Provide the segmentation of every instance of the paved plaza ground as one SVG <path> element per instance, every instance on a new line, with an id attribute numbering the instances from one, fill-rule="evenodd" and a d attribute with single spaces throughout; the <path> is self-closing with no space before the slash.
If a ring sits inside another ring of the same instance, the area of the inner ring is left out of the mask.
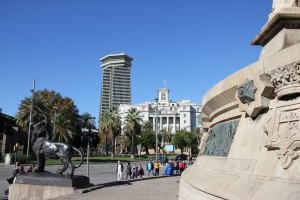
<path id="1" fill-rule="evenodd" d="M 175 176 L 173 177 L 169 177 L 149 179 L 146 177 L 141 180 L 127 183 L 122 185 L 116 185 L 108 187 L 104 187 L 85 194 L 75 194 L 69 197 L 65 197 L 64 199 L 103 199 L 107 200 L 112 199 L 118 199 L 122 197 L 121 199 L 137 199 L 141 200 L 146 199 L 157 199 L 151 197 L 159 197 L 158 199 L 176 199 L 178 193 L 180 176 Z M 103 163 L 91 164 L 89 168 L 90 178 L 90 182 L 97 186 L 97 185 L 101 184 L 110 183 L 116 181 L 116 176 L 115 172 L 116 166 L 116 162 L 110 163 Z M 3 192 L 8 188 L 8 184 L 6 180 L 12 173 L 13 165 L 6 165 L 0 164 L 0 199 L 7 199 L 7 196 Z M 81 175 L 87 175 L 87 167 L 88 166 L 84 165 L 76 170 L 74 174 Z M 55 172 L 60 166 L 54 165 L 47 165 L 46 170 L 51 172 Z M 138 164 L 142 164 L 145 170 L 147 161 L 143 161 L 134 163 Z M 164 173 L 164 165 L 160 170 L 160 174 Z"/>
<path id="2" fill-rule="evenodd" d="M 171 176 L 167 177 L 152 179 L 144 179 L 140 181 L 130 182 L 128 184 L 109 186 L 111 187 L 106 187 L 86 193 L 82 194 L 73 194 L 62 198 L 58 198 L 55 200 L 116 200 L 158 200 L 162 199 L 167 200 L 174 200 L 178 199 L 178 195 L 179 187 L 180 176 Z"/>

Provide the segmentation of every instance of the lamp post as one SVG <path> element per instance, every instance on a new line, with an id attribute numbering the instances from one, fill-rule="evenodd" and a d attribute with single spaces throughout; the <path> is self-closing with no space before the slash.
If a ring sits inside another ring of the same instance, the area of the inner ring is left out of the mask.
<path id="1" fill-rule="evenodd" d="M 15 153 L 15 160 L 14 158 L 15 162 L 15 167 L 16 167 L 17 153 L 18 145 L 20 144 L 16 143 L 13 148 L 15 149 L 13 149 Z"/>
<path id="2" fill-rule="evenodd" d="M 82 128 L 81 130 L 83 134 L 84 132 L 85 136 L 82 136 L 82 140 L 87 140 L 88 144 L 87 145 L 87 177 L 89 177 L 89 157 L 90 145 L 90 141 L 91 141 L 95 138 L 90 136 L 92 135 L 90 134 L 97 134 L 98 132 L 98 130 L 89 128 L 90 129 L 86 128 Z"/>
<path id="3" fill-rule="evenodd" d="M 156 123 L 155 126 L 156 140 L 156 152 L 155 150 L 156 154 L 156 161 L 158 161 L 158 99 L 157 97 L 155 98 L 156 104 L 156 121 L 155 119 Z"/>
<path id="4" fill-rule="evenodd" d="M 57 108 L 55 105 L 53 108 L 55 110 L 54 119 L 54 126 L 53 133 L 55 136 L 56 124 L 56 116 L 57 112 L 56 114 Z"/>
<path id="5" fill-rule="evenodd" d="M 31 102 L 30 109 L 29 124 L 28 139 L 27 148 L 27 152 L 26 159 L 28 163 L 29 160 L 29 150 L 30 142 L 31 132 L 32 118 L 33 102 L 34 97 L 35 85 L 35 80 L 33 80 L 33 89 L 29 91 L 33 92 L 32 93 Z"/>

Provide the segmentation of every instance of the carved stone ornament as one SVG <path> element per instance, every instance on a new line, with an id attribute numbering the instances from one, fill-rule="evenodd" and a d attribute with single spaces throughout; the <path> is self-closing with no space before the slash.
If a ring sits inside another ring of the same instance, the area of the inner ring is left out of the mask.
<path id="1" fill-rule="evenodd" d="M 272 111 L 270 116 L 268 117 L 264 126 L 265 131 L 268 137 L 265 146 L 269 150 L 275 150 L 278 157 L 281 161 L 281 166 L 285 169 L 289 168 L 292 164 L 293 160 L 297 159 L 299 157 L 299 153 L 296 151 L 300 149 L 300 132 L 299 128 L 300 108 L 300 104 L 291 106 L 293 107 L 288 106 L 277 108 Z"/>
<path id="2" fill-rule="evenodd" d="M 272 72 L 272 75 L 267 75 L 270 77 L 270 81 L 273 82 L 277 96 L 275 100 L 273 108 L 269 112 L 263 127 L 267 135 L 267 140 L 265 146 L 268 150 L 275 150 L 278 157 L 281 161 L 281 164 L 284 169 L 288 169 L 292 164 L 299 156 L 298 150 L 300 150 L 300 129 L 299 125 L 300 115 L 300 75 L 299 64 L 295 63 L 291 65 L 278 68 L 275 72 Z"/>
<path id="3" fill-rule="evenodd" d="M 297 0 L 273 0 L 272 11 L 275 12 L 281 9 L 281 8 L 288 7 L 299 7 L 300 5 L 299 6 L 300 2 Z"/>
<path id="4" fill-rule="evenodd" d="M 277 70 L 271 74 L 269 74 L 270 80 L 273 84 L 275 87 L 275 92 L 276 92 L 281 88 L 284 86 L 291 85 L 291 84 L 300 83 L 300 64 L 299 62 L 297 63 L 292 63 L 290 66 L 286 66 L 277 68 Z"/>
<path id="5" fill-rule="evenodd" d="M 255 93 L 257 89 L 254 85 L 254 81 L 252 80 L 246 80 L 245 82 L 238 86 L 238 88 L 237 93 L 238 97 L 243 104 L 247 103 L 248 105 L 253 101 L 255 100 Z"/>

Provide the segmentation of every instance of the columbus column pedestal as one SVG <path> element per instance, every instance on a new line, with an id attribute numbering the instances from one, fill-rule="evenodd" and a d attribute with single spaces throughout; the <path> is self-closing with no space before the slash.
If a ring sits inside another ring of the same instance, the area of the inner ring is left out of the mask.
<path id="1" fill-rule="evenodd" d="M 274 200 L 291 199 L 300 199 L 300 97 L 300 10 L 297 1 L 287 1 L 283 3 L 273 0 L 273 11 L 269 16 L 268 22 L 252 42 L 253 45 L 259 45 L 263 46 L 260 57 L 257 61 L 226 78 L 217 84 L 206 93 L 202 100 L 203 112 L 202 118 L 204 131 L 200 146 L 200 153 L 195 163 L 183 173 L 180 181 L 179 200 L 217 199 L 270 199 Z"/>

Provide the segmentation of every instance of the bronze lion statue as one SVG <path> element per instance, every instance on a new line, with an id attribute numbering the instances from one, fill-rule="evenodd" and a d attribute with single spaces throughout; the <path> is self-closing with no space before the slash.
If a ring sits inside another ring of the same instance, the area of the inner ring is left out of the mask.
<path id="1" fill-rule="evenodd" d="M 54 157 L 59 157 L 62 163 L 62 169 L 58 169 L 56 173 L 62 174 L 69 168 L 69 172 L 66 176 L 72 177 L 74 173 L 75 169 L 81 166 L 83 162 L 83 155 L 81 151 L 75 147 L 69 144 L 57 142 L 52 142 L 49 140 L 52 136 L 52 132 L 51 125 L 45 120 L 37 123 L 33 125 L 32 130 L 32 134 L 31 143 L 32 149 L 37 158 L 36 172 L 43 172 L 45 167 L 45 156 Z M 72 162 L 72 157 L 75 151 L 79 153 L 81 157 L 81 161 L 79 165 L 75 166 Z"/>

